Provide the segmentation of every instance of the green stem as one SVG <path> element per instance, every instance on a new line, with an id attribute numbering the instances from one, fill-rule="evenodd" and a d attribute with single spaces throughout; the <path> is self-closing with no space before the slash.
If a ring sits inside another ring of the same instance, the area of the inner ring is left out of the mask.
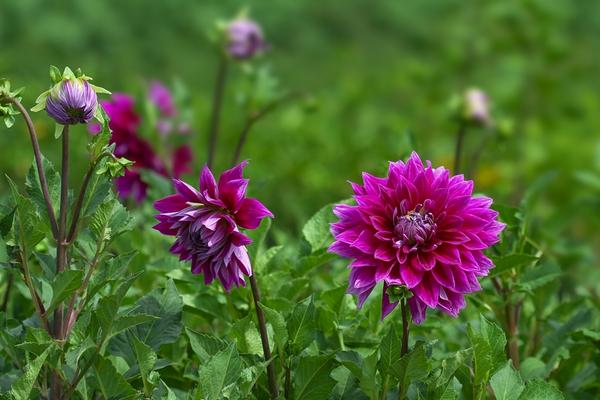
<path id="1" fill-rule="evenodd" d="M 232 164 L 234 165 L 238 163 L 240 158 L 242 149 L 254 124 L 283 104 L 298 97 L 303 96 L 303 93 L 297 92 L 291 92 L 268 104 L 257 112 L 250 113 L 247 117 L 240 133 L 234 154 L 232 158 Z"/>
<path id="2" fill-rule="evenodd" d="M 26 123 L 32 144 L 39 180 L 47 210 L 53 237 L 58 241 L 58 226 L 53 205 L 52 204 L 49 192 L 48 185 L 43 166 L 43 159 L 34 125 L 27 111 L 17 98 L 8 98 L 2 99 L 2 102 L 9 102 L 15 105 L 23 117 Z"/>
<path id="3" fill-rule="evenodd" d="M 466 123 L 463 121 L 461 121 L 457 132 L 457 136 L 455 150 L 454 158 L 453 173 L 454 175 L 459 174 L 461 166 L 460 165 L 463 146 L 464 138 L 466 131 Z"/>
<path id="4" fill-rule="evenodd" d="M 226 55 L 222 54 L 220 58 L 217 74 L 212 103 L 211 122 L 210 122 L 208 154 L 207 164 L 209 168 L 212 168 L 214 160 L 219 129 L 220 116 L 223 100 L 223 95 L 227 78 L 228 62 Z"/>
<path id="5" fill-rule="evenodd" d="M 101 154 L 91 163 L 85 176 L 75 205 L 70 227 L 69 232 L 67 236 L 67 242 L 70 244 L 73 240 L 76 233 L 77 227 L 78 222 L 80 217 L 85 197 L 91 178 L 96 167 L 101 160 L 106 157 L 114 157 L 112 153 L 106 152 Z"/>
<path id="6" fill-rule="evenodd" d="M 272 362 L 265 317 L 261 307 L 260 306 L 260 301 L 261 301 L 259 288 L 254 274 L 249 277 L 256 312 L 258 321 L 258 326 L 262 344 L 265 361 L 267 362 L 267 375 L 269 387 L 269 391 L 273 400 L 277 399 L 279 395 L 278 392 L 277 382 L 274 369 L 274 366 Z"/>
<path id="7" fill-rule="evenodd" d="M 404 357 L 408 352 L 409 336 L 410 322 L 408 314 L 408 310 L 406 298 L 401 300 L 402 328 L 401 357 Z M 402 380 L 399 384 L 399 388 L 398 399 L 401 400 L 406 397 L 406 387 L 404 387 Z"/>

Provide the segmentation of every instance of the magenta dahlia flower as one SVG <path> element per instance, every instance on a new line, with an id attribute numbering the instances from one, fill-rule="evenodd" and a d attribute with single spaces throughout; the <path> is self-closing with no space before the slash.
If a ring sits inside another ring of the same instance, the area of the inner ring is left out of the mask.
<path id="1" fill-rule="evenodd" d="M 482 252 L 497 241 L 505 225 L 497 221 L 498 213 L 490 208 L 492 198 L 472 196 L 473 182 L 464 180 L 462 175 L 451 176 L 445 167 L 433 168 L 428 160 L 426 167 L 414 151 L 408 161 L 389 163 L 388 177 L 380 178 L 363 172 L 363 185 L 352 184 L 357 205 L 337 205 L 333 211 L 340 220 L 331 226 L 335 241 L 328 250 L 351 259 L 349 293 L 358 295 L 358 304 L 360 308 L 379 281 L 383 281 L 382 319 L 398 305 L 388 296 L 388 287 L 406 287 L 413 295 L 408 301 L 413 319 L 417 324 L 424 321 L 427 308 L 435 308 L 455 317 L 465 305 L 464 295 L 481 289 L 477 278 L 486 275 L 493 264 Z"/>
<path id="2" fill-rule="evenodd" d="M 163 162 L 150 142 L 146 140 L 137 133 L 141 122 L 140 118 L 135 109 L 135 100 L 127 94 L 115 93 L 110 100 L 101 101 L 101 105 L 110 119 L 109 126 L 112 132 L 110 143 L 115 145 L 114 154 L 119 157 L 124 157 L 134 162 L 134 166 L 126 171 L 124 175 L 115 179 L 115 184 L 120 198 L 132 198 L 138 203 L 142 202 L 147 196 L 148 184 L 141 178 L 140 169 L 150 170 L 157 174 L 167 177 L 180 178 L 183 174 L 191 172 L 190 166 L 193 160 L 192 153 L 188 145 L 180 145 L 171 153 L 170 170 L 168 166 L 170 162 Z M 92 125 L 91 132 L 97 132 L 98 128 Z"/>
<path id="3" fill-rule="evenodd" d="M 247 163 L 243 162 L 222 174 L 217 183 L 210 169 L 206 165 L 200 174 L 199 190 L 178 179 L 173 180 L 177 193 L 155 202 L 155 208 L 161 213 L 155 216 L 159 222 L 154 228 L 163 234 L 177 237 L 170 251 L 179 255 L 180 261 L 191 261 L 191 271 L 195 274 L 204 274 L 204 282 L 209 285 L 215 278 L 219 279 L 228 292 L 232 286 L 245 286 L 244 276 L 251 276 L 252 270 L 246 247 L 252 240 L 239 229 L 254 229 L 258 227 L 262 219 L 274 216 L 259 200 L 245 197 L 248 180 L 243 178 L 243 170 Z"/>

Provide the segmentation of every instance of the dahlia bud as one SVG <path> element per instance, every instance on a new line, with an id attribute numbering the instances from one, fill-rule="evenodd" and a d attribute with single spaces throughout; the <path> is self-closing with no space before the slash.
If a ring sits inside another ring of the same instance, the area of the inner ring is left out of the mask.
<path id="1" fill-rule="evenodd" d="M 268 47 L 264 40 L 262 31 L 259 25 L 255 22 L 249 19 L 241 17 L 234 20 L 227 25 L 228 47 L 227 49 L 230 56 L 235 59 L 242 60 L 250 59 Z"/>
<path id="2" fill-rule="evenodd" d="M 79 69 L 74 73 L 70 68 L 66 67 L 61 75 L 60 71 L 55 67 L 51 67 L 50 76 L 54 86 L 49 90 L 40 95 L 36 101 L 36 106 L 31 110 L 38 111 L 45 109 L 48 115 L 54 119 L 59 125 L 73 125 L 81 123 L 85 124 L 90 122 L 94 117 L 102 123 L 103 119 L 98 103 L 97 93 L 111 93 L 104 89 L 93 85 L 89 82 L 91 78 L 84 75 Z"/>
<path id="3" fill-rule="evenodd" d="M 464 99 L 464 115 L 467 120 L 472 121 L 487 126 L 491 124 L 490 106 L 488 97 L 482 90 L 475 88 L 471 88 L 465 92 Z"/>

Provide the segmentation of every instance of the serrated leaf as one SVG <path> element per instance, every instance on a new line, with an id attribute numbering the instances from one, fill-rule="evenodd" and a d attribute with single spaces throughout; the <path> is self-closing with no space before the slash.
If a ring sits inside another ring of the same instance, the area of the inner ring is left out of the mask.
<path id="1" fill-rule="evenodd" d="M 333 213 L 334 204 L 329 204 L 322 208 L 309 219 L 302 229 L 303 236 L 311 246 L 312 252 L 328 247 L 333 240 L 333 238 L 330 232 L 330 223 L 335 222 L 335 217 Z"/>
<path id="2" fill-rule="evenodd" d="M 52 348 L 47 348 L 42 354 L 37 357 L 26 366 L 25 371 L 13 384 L 10 392 L 13 397 L 18 400 L 28 400 L 36 380 L 42 368 L 51 349 Z"/>
<path id="3" fill-rule="evenodd" d="M 95 385 L 102 394 L 104 399 L 111 400 L 124 399 L 134 395 L 136 392 L 131 386 L 116 369 L 112 363 L 107 359 L 103 357 L 99 357 L 93 368 L 95 381 Z"/>
<path id="4" fill-rule="evenodd" d="M 133 348 L 136 358 L 137 364 L 139 368 L 144 388 L 145 395 L 147 395 L 151 392 L 152 385 L 149 381 L 149 376 L 153 369 L 157 360 L 157 356 L 155 352 L 148 346 L 142 342 L 137 338 L 137 337 L 133 337 Z"/>
<path id="5" fill-rule="evenodd" d="M 18 190 L 16 185 L 11 179 L 7 177 L 14 201 L 16 205 L 15 220 L 15 235 L 19 242 L 22 248 L 26 248 L 29 251 L 44 238 L 44 232 L 40 228 L 42 222 L 35 205 L 31 200 L 21 195 Z"/>
<path id="6" fill-rule="evenodd" d="M 127 331 L 113 337 L 109 344 L 109 350 L 116 355 L 120 355 L 131 364 L 135 357 L 131 350 L 133 345 L 131 341 L 131 335 L 134 335 L 155 351 L 159 350 L 161 345 L 169 343 L 174 343 L 179 338 L 182 327 L 182 316 L 183 302 L 172 280 L 168 280 L 165 289 L 162 293 L 155 291 L 139 300 L 128 315 L 142 314 L 157 317 L 154 320 L 134 326 Z"/>
<path id="7" fill-rule="evenodd" d="M 481 314 L 480 319 L 479 329 L 475 330 L 470 324 L 468 328 L 467 333 L 473 347 L 473 353 L 475 369 L 475 384 L 480 385 L 486 383 L 489 378 L 506 360 L 505 350 L 506 342 L 506 338 L 502 329 L 495 324 L 489 321 Z"/>
<path id="8" fill-rule="evenodd" d="M 294 388 L 294 399 L 299 400 L 321 400 L 328 397 L 336 383 L 336 382 L 330 375 L 335 365 L 331 356 L 311 356 L 301 358 L 295 371 Z"/>
<path id="9" fill-rule="evenodd" d="M 126 330 L 141 324 L 147 323 L 158 319 L 158 317 L 152 315 L 140 314 L 136 314 L 132 315 L 127 315 L 119 316 L 115 321 L 113 325 L 111 335 L 116 335 Z"/>
<path id="10" fill-rule="evenodd" d="M 425 352 L 425 347 L 423 342 L 418 342 L 413 349 L 394 363 L 390 368 L 390 374 L 394 376 L 396 380 L 400 382 L 403 389 L 406 390 L 413 381 L 425 379 L 428 376 L 430 367 Z"/>
<path id="11" fill-rule="evenodd" d="M 228 347 L 227 341 L 205 333 L 196 332 L 186 327 L 186 333 L 189 339 L 193 351 L 199 358 L 202 363 L 206 363 L 213 356 L 219 352 L 222 351 Z"/>
<path id="12" fill-rule="evenodd" d="M 522 379 L 518 372 L 512 367 L 512 362 L 510 359 L 506 364 L 493 375 L 490 380 L 490 384 L 494 393 L 496 400 L 517 400 L 525 387 Z"/>
<path id="13" fill-rule="evenodd" d="M 535 256 L 527 254 L 511 254 L 509 255 L 496 257 L 492 257 L 492 260 L 495 266 L 490 272 L 489 276 L 492 277 L 501 275 L 504 273 L 513 269 L 518 269 L 536 262 L 539 258 Z"/>
<path id="14" fill-rule="evenodd" d="M 565 398 L 563 394 L 557 389 L 553 386 L 548 383 L 541 380 L 536 379 L 527 383 L 525 390 L 521 394 L 518 400 L 564 400 Z"/>
<path id="15" fill-rule="evenodd" d="M 288 336 L 292 347 L 292 351 L 297 354 L 309 345 L 314 340 L 314 329 L 316 322 L 315 313 L 315 309 L 312 296 L 296 304 L 293 310 L 288 323 Z"/>
<path id="16" fill-rule="evenodd" d="M 551 282 L 562 275 L 559 265 L 553 262 L 546 262 L 538 266 L 530 268 L 524 271 L 516 286 L 517 289 L 523 291 L 530 292 Z"/>
<path id="17" fill-rule="evenodd" d="M 202 390 L 203 399 L 210 400 L 218 400 L 222 399 L 221 393 L 226 387 L 235 383 L 239 377 L 242 371 L 242 363 L 234 343 L 232 343 L 224 350 L 218 353 L 214 356 L 205 364 L 201 366 L 199 370 L 200 386 Z"/>
<path id="18" fill-rule="evenodd" d="M 288 334 L 287 325 L 285 319 L 279 312 L 264 305 L 260 303 L 260 307 L 261 307 L 266 317 L 266 321 L 272 326 L 274 338 L 275 346 L 280 350 L 284 349 L 288 339 Z"/>
<path id="19" fill-rule="evenodd" d="M 401 344 L 394 325 L 392 324 L 387 334 L 381 341 L 379 348 L 379 357 L 378 368 L 383 376 L 387 376 L 391 368 L 401 357 Z"/>
<path id="20" fill-rule="evenodd" d="M 53 295 L 51 303 L 47 308 L 47 313 L 51 312 L 64 300 L 71 297 L 75 291 L 81 287 L 84 275 L 82 270 L 67 270 L 56 275 L 52 284 Z"/>

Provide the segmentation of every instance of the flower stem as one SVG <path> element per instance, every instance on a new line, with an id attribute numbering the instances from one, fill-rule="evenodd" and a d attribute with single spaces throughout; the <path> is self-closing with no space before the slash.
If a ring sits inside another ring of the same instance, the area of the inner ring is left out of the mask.
<path id="1" fill-rule="evenodd" d="M 455 149 L 453 169 L 454 176 L 460 172 L 460 164 L 464 138 L 466 131 L 466 125 L 464 121 L 461 121 L 458 128 L 457 133 L 456 145 Z"/>
<path id="2" fill-rule="evenodd" d="M 113 157 L 112 153 L 105 152 L 100 155 L 91 163 L 89 168 L 84 178 L 74 209 L 71 222 L 70 228 L 66 239 L 67 243 L 71 244 L 73 240 L 76 233 L 77 226 L 82 209 L 84 199 L 92 176 L 94 171 L 100 160 L 108 156 Z"/>
<path id="3" fill-rule="evenodd" d="M 58 226 L 53 206 L 51 201 L 46 177 L 43 166 L 42 155 L 34 125 L 27 111 L 23 106 L 18 99 L 10 97 L 2 100 L 5 102 L 11 102 L 19 110 L 25 121 L 29 132 L 32 145 L 41 188 L 48 213 L 51 228 L 54 238 L 58 241 Z"/>
<path id="4" fill-rule="evenodd" d="M 7 280 L 6 287 L 3 299 L 2 304 L 0 307 L 0 312 L 5 312 L 7 309 L 10 296 L 10 293 L 13 285 L 14 277 L 14 276 L 11 270 L 7 270 Z"/>
<path id="5" fill-rule="evenodd" d="M 66 220 L 68 204 L 68 189 L 69 159 L 69 130 L 68 125 L 65 125 L 62 133 L 62 154 L 61 177 L 60 207 L 59 214 L 59 223 L 56 265 L 56 271 L 57 275 L 65 270 L 67 255 L 67 244 L 65 240 L 66 236 Z M 54 312 L 54 334 L 57 339 L 63 339 L 63 329 L 62 325 L 63 312 L 62 305 L 59 305 Z"/>
<path id="6" fill-rule="evenodd" d="M 401 353 L 401 357 L 404 357 L 408 352 L 409 337 L 409 333 L 410 323 L 408 315 L 407 303 L 406 299 L 402 299 L 401 302 L 402 326 L 402 334 Z M 400 381 L 399 386 L 398 399 L 401 400 L 405 398 L 406 394 L 406 388 L 404 386 L 402 381 Z"/>
<path id="7" fill-rule="evenodd" d="M 232 160 L 232 164 L 236 165 L 239 161 L 242 149 L 246 141 L 248 134 L 255 123 L 284 103 L 298 97 L 303 96 L 303 93 L 299 92 L 291 92 L 286 95 L 279 98 L 271 102 L 261 109 L 255 112 L 249 113 L 246 118 L 245 122 L 240 134 Z"/>
<path id="8" fill-rule="evenodd" d="M 267 374 L 269 389 L 272 399 L 278 399 L 278 390 L 274 367 L 271 361 L 271 355 L 265 318 L 264 314 L 260 306 L 260 293 L 256 279 L 254 274 L 249 277 L 256 312 L 258 321 L 259 332 L 261 337 L 262 344 L 265 361 L 267 362 Z"/>
<path id="9" fill-rule="evenodd" d="M 212 111 L 211 115 L 209 143 L 207 164 L 210 169 L 212 167 L 214 160 L 219 129 L 220 116 L 223 100 L 223 95 L 227 77 L 228 63 L 227 58 L 223 53 L 220 58 L 217 74 L 212 103 Z"/>

